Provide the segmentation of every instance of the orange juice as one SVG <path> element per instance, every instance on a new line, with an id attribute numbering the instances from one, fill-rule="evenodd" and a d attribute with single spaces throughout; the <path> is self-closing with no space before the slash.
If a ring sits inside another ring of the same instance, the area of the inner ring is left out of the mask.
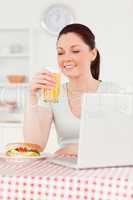
<path id="1" fill-rule="evenodd" d="M 43 100 L 46 102 L 56 102 L 54 103 L 58 102 L 59 98 L 60 84 L 60 73 L 55 72 L 51 73 L 53 74 L 53 78 L 55 79 L 56 83 L 54 87 L 50 89 L 44 89 L 42 93 L 43 97 Z"/>

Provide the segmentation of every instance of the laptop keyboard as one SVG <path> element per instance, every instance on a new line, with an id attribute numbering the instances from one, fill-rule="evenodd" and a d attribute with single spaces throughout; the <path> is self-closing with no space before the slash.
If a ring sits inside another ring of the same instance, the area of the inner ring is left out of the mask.
<path id="1" fill-rule="evenodd" d="M 63 163 L 61 164 L 65 163 L 63 164 L 68 163 L 73 164 L 77 164 L 77 157 L 75 156 L 66 156 L 62 155 L 58 155 L 56 156 L 50 160 L 54 163 Z"/>

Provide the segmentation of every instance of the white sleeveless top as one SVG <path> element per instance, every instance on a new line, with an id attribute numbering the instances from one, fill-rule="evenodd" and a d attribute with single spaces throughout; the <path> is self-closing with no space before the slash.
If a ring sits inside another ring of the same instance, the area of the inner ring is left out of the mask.
<path id="1" fill-rule="evenodd" d="M 39 106 L 42 106 L 50 109 L 53 115 L 53 119 L 55 126 L 57 134 L 58 144 L 62 147 L 66 144 L 78 143 L 79 133 L 80 119 L 78 118 L 72 113 L 68 102 L 67 89 L 66 83 L 62 85 L 60 93 L 59 102 L 57 103 L 50 103 L 44 102 L 42 98 L 40 97 L 38 102 Z M 117 84 L 109 82 L 101 82 L 96 92 L 99 93 L 115 93 L 119 92 L 120 87 Z"/>

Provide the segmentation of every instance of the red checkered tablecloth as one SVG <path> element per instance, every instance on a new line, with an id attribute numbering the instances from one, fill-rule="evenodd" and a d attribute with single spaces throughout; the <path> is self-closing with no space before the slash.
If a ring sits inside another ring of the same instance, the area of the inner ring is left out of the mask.
<path id="1" fill-rule="evenodd" d="M 76 170 L 65 167 L 52 164 L 45 160 L 38 160 L 33 162 L 23 163 L 8 162 L 0 158 L 0 200 L 133 200 L 133 167 L 113 168 L 94 169 L 80 170 Z"/>

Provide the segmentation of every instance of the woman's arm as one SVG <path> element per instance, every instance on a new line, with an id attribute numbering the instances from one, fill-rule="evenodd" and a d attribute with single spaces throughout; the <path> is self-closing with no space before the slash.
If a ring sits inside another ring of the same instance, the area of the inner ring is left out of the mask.
<path id="1" fill-rule="evenodd" d="M 28 142 L 35 143 L 41 145 L 41 146 L 43 150 L 46 146 L 48 139 L 52 121 L 53 117 L 53 115 L 49 105 L 45 107 L 42 107 L 38 105 L 38 101 L 37 94 L 38 90 L 47 88 L 51 88 L 54 84 L 54 79 L 53 81 L 51 75 L 48 71 L 44 70 L 43 71 L 34 76 L 31 82 L 29 89 L 29 93 L 27 99 L 26 107 L 24 117 L 24 123 L 23 130 L 24 138 L 24 142 Z"/>
<path id="2" fill-rule="evenodd" d="M 38 104 L 33 104 L 33 100 L 35 101 L 33 96 L 29 96 L 27 102 L 27 104 L 24 116 L 24 124 L 23 128 L 24 138 L 24 142 L 27 142 L 39 144 L 42 148 L 43 149 L 46 147 L 48 139 L 51 126 L 52 120 L 52 112 L 49 107 L 48 109 L 46 106 L 46 108 L 36 105 Z"/>

